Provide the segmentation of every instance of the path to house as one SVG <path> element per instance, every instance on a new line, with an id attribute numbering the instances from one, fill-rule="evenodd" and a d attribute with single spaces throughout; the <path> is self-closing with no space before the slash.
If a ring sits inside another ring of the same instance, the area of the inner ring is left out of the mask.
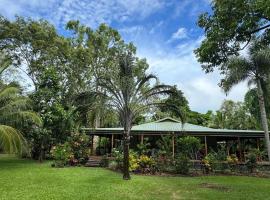
<path id="1" fill-rule="evenodd" d="M 262 178 L 223 176 L 195 177 L 165 177 L 143 176 L 132 175 L 132 181 L 123 181 L 120 174 L 101 168 L 71 167 L 58 169 L 50 167 L 50 161 L 40 164 L 33 161 L 18 159 L 10 156 L 0 155 L 0 200 L 6 199 L 10 200 L 15 199 L 37 199 L 41 200 L 46 199 L 106 199 L 114 200 L 129 199 L 163 199 L 161 200 L 170 199 L 238 199 L 236 200 L 245 199 L 270 199 L 270 179 Z"/>

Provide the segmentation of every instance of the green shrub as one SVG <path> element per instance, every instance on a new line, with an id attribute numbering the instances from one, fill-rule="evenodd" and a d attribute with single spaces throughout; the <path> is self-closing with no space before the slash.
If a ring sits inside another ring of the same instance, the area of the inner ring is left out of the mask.
<path id="1" fill-rule="evenodd" d="M 175 165 L 176 172 L 182 174 L 187 174 L 189 173 L 190 165 L 190 160 L 187 155 L 183 154 L 180 154 L 176 156 Z"/>
<path id="2" fill-rule="evenodd" d="M 247 157 L 248 159 L 246 163 L 247 166 L 251 173 L 253 173 L 257 166 L 257 157 L 255 153 L 251 152 L 250 152 Z"/>
<path id="3" fill-rule="evenodd" d="M 138 163 L 140 171 L 143 173 L 150 173 L 154 174 L 157 170 L 157 168 L 156 163 L 154 159 L 150 157 L 145 155 L 141 155 L 138 159 Z"/>
<path id="4" fill-rule="evenodd" d="M 102 158 L 100 162 L 100 166 L 103 167 L 108 167 L 109 165 L 109 160 L 107 155 L 103 155 L 105 156 L 102 156 Z"/>
<path id="5" fill-rule="evenodd" d="M 73 156 L 70 145 L 66 142 L 67 143 L 57 145 L 52 148 L 52 152 L 51 152 L 54 159 L 54 165 L 52 166 L 59 167 L 63 167 L 68 164 L 69 159 L 73 157 Z"/>
<path id="6" fill-rule="evenodd" d="M 138 157 L 137 153 L 131 150 L 129 153 L 129 170 L 131 171 L 135 171 L 139 169 L 139 164 Z"/>
<path id="7" fill-rule="evenodd" d="M 216 159 L 214 155 L 215 154 L 209 153 L 207 156 L 206 155 L 202 161 L 203 165 L 204 173 L 208 174 L 209 172 L 213 171 L 214 164 L 216 161 Z"/>
<path id="8" fill-rule="evenodd" d="M 119 169 L 118 163 L 114 160 L 112 161 L 110 161 L 108 167 L 110 169 L 115 171 Z"/>
<path id="9" fill-rule="evenodd" d="M 182 137 L 177 140 L 177 151 L 178 153 L 187 155 L 190 159 L 196 159 L 197 161 L 197 154 L 200 148 L 201 148 L 201 144 L 200 139 L 197 138 L 192 136 L 184 136 L 186 137 Z"/>
<path id="10" fill-rule="evenodd" d="M 150 139 L 146 138 L 145 138 L 143 142 L 144 143 L 137 144 L 138 154 L 141 155 L 147 155 L 150 151 L 149 146 L 150 148 L 150 143 L 147 141 Z"/>
<path id="11" fill-rule="evenodd" d="M 85 133 L 81 133 L 75 132 L 76 133 L 72 133 L 70 139 L 69 137 L 69 142 L 73 156 L 73 157 L 70 161 L 70 163 L 71 165 L 84 164 L 88 161 L 89 155 L 90 154 L 89 147 L 89 138 Z"/>

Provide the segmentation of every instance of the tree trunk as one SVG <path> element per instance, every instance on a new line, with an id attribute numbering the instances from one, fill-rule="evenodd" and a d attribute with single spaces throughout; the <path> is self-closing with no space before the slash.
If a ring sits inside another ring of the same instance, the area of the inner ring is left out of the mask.
<path id="1" fill-rule="evenodd" d="M 128 130 L 125 130 L 123 135 L 124 137 L 124 146 L 123 151 L 124 155 L 123 162 L 123 179 L 126 180 L 130 180 L 131 178 L 129 172 L 129 152 L 130 136 L 130 129 L 126 129 Z"/>
<path id="2" fill-rule="evenodd" d="M 265 142 L 268 155 L 268 159 L 270 162 L 270 142 L 269 137 L 268 124 L 266 112 L 264 98 L 260 80 L 257 80 L 257 87 L 259 103 L 260 108 L 261 120 L 265 136 Z"/>

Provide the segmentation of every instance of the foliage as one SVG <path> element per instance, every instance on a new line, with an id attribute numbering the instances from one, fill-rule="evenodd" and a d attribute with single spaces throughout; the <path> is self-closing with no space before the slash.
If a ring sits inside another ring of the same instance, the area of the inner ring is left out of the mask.
<path id="1" fill-rule="evenodd" d="M 238 129 L 242 130 L 251 129 L 257 129 L 257 124 L 256 120 L 250 112 L 249 109 L 246 104 L 239 102 L 235 102 L 231 100 L 224 100 L 221 106 L 221 108 L 214 113 L 212 115 L 208 125 L 213 128 L 230 129 Z"/>
<path id="2" fill-rule="evenodd" d="M 257 166 L 257 157 L 255 153 L 251 152 L 250 152 L 247 157 L 247 160 L 246 164 L 251 173 L 253 173 Z"/>
<path id="3" fill-rule="evenodd" d="M 108 168 L 112 170 L 117 171 L 119 166 L 117 162 L 114 160 L 113 160 L 109 162 L 108 167 Z"/>
<path id="4" fill-rule="evenodd" d="M 187 156 L 191 159 L 197 159 L 197 154 L 200 148 L 201 148 L 201 144 L 200 139 L 192 136 L 184 136 L 186 137 L 182 137 L 178 139 L 177 140 L 177 152 L 183 154 Z"/>
<path id="5" fill-rule="evenodd" d="M 211 121 L 212 111 L 208 111 L 208 112 L 204 114 L 194 111 L 189 110 L 187 113 L 187 122 L 192 124 L 204 126 L 208 126 L 209 124 L 210 119 Z"/>
<path id="6" fill-rule="evenodd" d="M 183 92 L 180 90 L 175 86 L 174 85 L 173 90 L 176 92 L 170 93 L 168 97 L 160 101 L 163 103 L 159 105 L 158 108 L 162 113 L 163 114 L 159 114 L 157 111 L 155 114 L 156 115 L 155 118 L 163 118 L 164 116 L 168 117 L 169 116 L 173 118 L 179 119 L 185 121 L 186 119 L 187 111 L 189 110 L 188 103 L 187 99 L 184 96 Z M 160 117 L 157 116 L 161 115 L 160 116 Z"/>
<path id="7" fill-rule="evenodd" d="M 160 136 L 162 137 L 158 140 L 157 140 L 156 144 L 158 148 L 158 153 L 160 156 L 164 156 L 168 158 L 172 157 L 172 137 L 168 135 L 164 136 Z"/>
<path id="8" fill-rule="evenodd" d="M 214 0 L 212 3 L 212 12 L 208 13 L 208 12 L 201 14 L 198 20 L 198 25 L 203 28 L 206 36 L 199 48 L 195 52 L 198 58 L 199 62 L 203 64 L 203 69 L 207 72 L 212 72 L 216 66 L 224 72 L 226 71 L 226 67 L 222 64 L 226 62 L 233 55 L 238 55 L 240 51 L 248 45 L 252 37 L 261 37 L 263 43 L 269 43 L 270 34 L 269 30 L 270 14 L 268 8 L 269 0 L 256 0 L 252 1 L 246 0 L 238 0 L 230 1 Z"/>
<path id="9" fill-rule="evenodd" d="M 264 131 L 267 153 L 268 151 L 268 160 L 270 160 L 270 142 L 268 128 L 267 116 L 266 112 L 264 95 L 262 87 L 262 80 L 268 80 L 270 71 L 268 66 L 270 65 L 270 47 L 262 45 L 256 40 L 254 40 L 249 48 L 249 55 L 247 58 L 243 57 L 231 57 L 224 65 L 226 69 L 225 77 L 222 79 L 220 84 L 225 92 L 229 92 L 232 88 L 232 87 L 241 82 L 246 80 L 251 84 L 255 84 L 257 88 L 257 95 L 258 95 L 262 126 Z"/>
<path id="10" fill-rule="evenodd" d="M 139 168 L 138 157 L 137 153 L 133 151 L 130 151 L 129 154 L 129 171 L 134 171 L 138 169 Z"/>
<path id="11" fill-rule="evenodd" d="M 187 174 L 189 173 L 190 165 L 190 160 L 188 156 L 185 154 L 181 153 L 176 155 L 175 164 L 176 172 L 182 174 Z"/>
<path id="12" fill-rule="evenodd" d="M 161 103 L 155 101 L 157 97 L 162 95 L 166 95 L 173 92 L 172 87 L 167 85 L 162 85 L 157 82 L 152 86 L 150 86 L 150 81 L 158 78 L 151 74 L 146 74 L 146 70 L 148 66 L 146 62 L 135 57 L 135 47 L 131 44 L 127 44 L 121 53 L 115 66 L 112 66 L 106 70 L 108 72 L 100 76 L 98 80 L 98 84 L 104 91 L 103 95 L 107 97 L 108 103 L 112 108 L 118 112 L 121 124 L 124 128 L 123 136 L 124 140 L 124 160 L 123 164 L 124 168 L 123 173 L 123 178 L 127 180 L 131 178 L 128 171 L 128 160 L 130 137 L 130 131 L 135 117 L 146 111 L 150 107 L 159 105 Z"/>
<path id="13" fill-rule="evenodd" d="M 244 103 L 246 107 L 249 111 L 253 118 L 254 117 L 256 121 L 256 129 L 260 129 L 261 125 L 261 122 L 259 102 L 257 91 L 257 88 L 253 88 L 249 90 L 248 90 L 244 98 Z M 264 99 L 266 99 L 266 100 L 270 98 L 269 93 L 269 80 L 264 80 L 266 81 L 262 81 L 262 86 Z M 265 107 L 268 120 L 269 122 L 270 114 L 270 106 L 268 101 L 265 101 Z"/>
<path id="14" fill-rule="evenodd" d="M 213 166 L 216 161 L 216 159 L 214 155 L 210 153 L 203 158 L 205 159 L 202 159 L 203 166 L 204 168 L 204 172 L 207 174 L 212 171 L 213 171 Z"/>
<path id="15" fill-rule="evenodd" d="M 89 135 L 88 137 L 85 133 L 73 132 L 70 137 L 69 142 L 73 156 L 73 160 L 70 161 L 74 163 L 75 164 L 77 163 L 84 164 L 88 161 L 89 153 Z"/>
<path id="16" fill-rule="evenodd" d="M 59 167 L 63 167 L 67 165 L 69 160 L 73 157 L 72 151 L 70 146 L 68 142 L 65 142 L 67 143 L 57 145 L 52 148 L 51 152 L 54 159 L 54 165 L 52 166 Z"/>
<path id="17" fill-rule="evenodd" d="M 238 159 L 236 155 L 234 154 L 232 154 L 226 157 L 228 158 L 226 159 L 229 164 L 238 164 Z"/>
<path id="18" fill-rule="evenodd" d="M 0 110 L 0 148 L 5 151 L 9 153 L 22 153 L 23 148 L 26 146 L 26 141 L 20 131 L 25 123 L 31 123 L 32 126 L 37 126 L 42 124 L 41 120 L 37 114 L 31 110 L 31 103 L 30 99 L 21 95 L 21 89 L 16 85 L 12 83 L 8 85 L 0 83 L 0 103 L 1 101 Z"/>
<path id="19" fill-rule="evenodd" d="M 147 155 L 150 151 L 149 146 L 150 148 L 150 143 L 148 142 L 148 138 L 144 138 L 143 143 L 141 143 L 137 144 L 137 150 L 139 155 Z"/>
<path id="20" fill-rule="evenodd" d="M 105 156 L 102 156 L 102 158 L 100 162 L 100 166 L 103 167 L 109 167 L 109 163 L 110 163 L 107 155 L 103 155 Z"/>
<path id="21" fill-rule="evenodd" d="M 139 168 L 142 173 L 152 173 L 152 174 L 156 172 L 157 168 L 156 167 L 156 163 L 154 159 L 150 157 L 145 155 L 141 155 L 140 157 L 139 155 L 138 162 Z"/>

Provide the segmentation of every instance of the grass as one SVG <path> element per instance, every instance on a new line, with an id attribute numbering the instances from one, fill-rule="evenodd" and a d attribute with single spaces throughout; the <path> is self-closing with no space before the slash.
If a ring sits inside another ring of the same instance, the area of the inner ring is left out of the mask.
<path id="1" fill-rule="evenodd" d="M 50 167 L 50 161 L 40 164 L 34 161 L 19 159 L 8 156 L 0 155 L 0 200 L 9 199 L 37 199 L 41 200 L 46 199 L 106 199 L 114 200 L 129 199 L 163 199 L 216 199 L 220 200 L 225 199 L 244 199 L 270 199 L 270 179 L 250 177 L 222 176 L 186 177 L 169 177 L 143 176 L 133 175 L 131 181 L 123 181 L 121 175 L 105 169 L 99 168 L 87 168 L 83 167 L 69 168 L 54 168 Z"/>

